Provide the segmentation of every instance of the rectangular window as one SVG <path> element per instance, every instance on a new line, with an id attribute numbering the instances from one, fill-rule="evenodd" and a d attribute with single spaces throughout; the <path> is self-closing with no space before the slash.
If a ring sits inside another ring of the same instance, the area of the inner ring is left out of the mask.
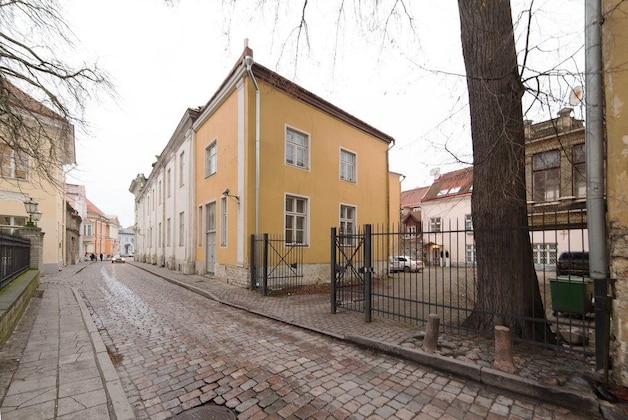
<path id="1" fill-rule="evenodd" d="M 158 204 L 161 205 L 162 201 L 162 181 L 160 180 L 158 184 Z"/>
<path id="2" fill-rule="evenodd" d="M 474 265 L 477 263 L 476 256 L 476 252 L 475 245 L 473 244 L 467 244 L 465 247 L 465 256 L 466 260 L 465 261 L 467 265 Z"/>
<path id="3" fill-rule="evenodd" d="M 167 172 L 166 186 L 167 194 L 168 199 L 171 195 L 171 169 L 168 169 Z"/>
<path id="4" fill-rule="evenodd" d="M 585 144 L 581 144 L 579 145 L 575 145 L 572 150 L 573 156 L 573 193 L 575 197 L 582 198 L 586 197 L 586 169 L 585 148 Z"/>
<path id="5" fill-rule="evenodd" d="M 558 199 L 560 194 L 560 154 L 558 150 L 553 150 L 547 152 L 535 154 L 532 159 L 533 181 L 533 200 L 536 202 L 554 201 Z"/>
<path id="6" fill-rule="evenodd" d="M 159 246 L 162 247 L 163 247 L 164 243 L 163 238 L 162 228 L 162 224 L 161 221 L 158 225 L 159 242 Z"/>
<path id="7" fill-rule="evenodd" d="M 89 224 L 88 224 L 84 226 L 84 230 L 85 236 L 92 236 L 93 232 L 92 234 L 93 229 L 93 225 Z"/>
<path id="8" fill-rule="evenodd" d="M 197 246 L 202 248 L 203 244 L 203 207 L 199 205 L 198 210 L 198 216 L 197 237 Z"/>
<path id="9" fill-rule="evenodd" d="M 185 163 L 185 157 L 184 152 L 181 152 L 179 158 L 179 186 L 183 186 L 184 184 Z"/>
<path id="10" fill-rule="evenodd" d="M 352 206 L 342 205 L 340 207 L 340 232 L 339 232 L 341 240 L 340 243 L 345 246 L 351 246 L 354 244 L 354 240 L 356 221 L 356 208 Z"/>
<path id="11" fill-rule="evenodd" d="M 207 219 L 207 232 L 210 233 L 214 233 L 216 230 L 216 203 L 214 202 L 207 205 L 207 209 L 206 213 Z"/>
<path id="12" fill-rule="evenodd" d="M 28 157 L 23 154 L 13 149 L 7 145 L 2 145 L 0 148 L 0 176 L 3 178 L 27 179 Z"/>
<path id="13" fill-rule="evenodd" d="M 297 131 L 290 128 L 286 128 L 285 160 L 286 164 L 309 170 L 309 135 Z"/>
<path id="14" fill-rule="evenodd" d="M 287 244 L 298 244 L 307 245 L 307 213 L 308 201 L 306 198 L 290 196 L 286 196 L 285 203 L 285 239 Z"/>
<path id="15" fill-rule="evenodd" d="M 215 140 L 213 143 L 208 146 L 205 150 L 205 177 L 208 177 L 213 174 L 217 172 L 217 144 Z"/>
<path id="16" fill-rule="evenodd" d="M 536 243 L 532 245 L 533 251 L 533 259 L 535 264 L 540 265 L 556 265 L 557 259 L 557 243 Z"/>
<path id="17" fill-rule="evenodd" d="M 429 218 L 429 224 L 430 232 L 441 232 L 441 218 L 439 217 Z"/>
<path id="18" fill-rule="evenodd" d="M 465 230 L 468 231 L 473 231 L 473 226 L 472 215 L 470 214 L 466 214 L 465 217 Z"/>
<path id="19" fill-rule="evenodd" d="M 220 239 L 220 243 L 222 247 L 227 247 L 227 197 L 221 197 L 221 220 Z"/>
<path id="20" fill-rule="evenodd" d="M 171 237 L 172 227 L 171 218 L 169 218 L 167 219 L 167 223 L 166 230 L 167 228 L 166 235 L 166 244 L 169 248 L 171 245 Z"/>
<path id="21" fill-rule="evenodd" d="M 343 149 L 341 149 L 340 154 L 340 179 L 346 181 L 356 183 L 356 171 L 357 161 L 356 154 Z"/>
<path id="22" fill-rule="evenodd" d="M 184 246 L 184 238 L 185 234 L 184 227 L 184 212 L 180 212 L 182 213 L 179 213 L 179 246 Z"/>

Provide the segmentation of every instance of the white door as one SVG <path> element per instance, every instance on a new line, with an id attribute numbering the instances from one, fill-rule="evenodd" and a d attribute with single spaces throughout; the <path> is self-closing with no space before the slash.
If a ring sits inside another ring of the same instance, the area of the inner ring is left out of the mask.
<path id="1" fill-rule="evenodd" d="M 208 274 L 215 274 L 216 250 L 216 203 L 214 202 L 206 205 L 206 265 Z"/>

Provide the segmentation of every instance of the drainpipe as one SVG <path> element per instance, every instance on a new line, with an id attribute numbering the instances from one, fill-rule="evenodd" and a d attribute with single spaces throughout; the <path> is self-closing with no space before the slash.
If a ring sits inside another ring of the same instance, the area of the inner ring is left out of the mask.
<path id="1" fill-rule="evenodd" d="M 586 124 L 585 139 L 586 143 L 587 211 L 587 222 L 589 243 L 590 275 L 594 283 L 595 310 L 596 360 L 596 369 L 604 368 L 606 377 L 608 374 L 608 343 L 610 320 L 611 299 L 608 295 L 608 260 L 606 240 L 605 209 L 604 148 L 604 138 L 602 76 L 601 25 L 602 25 L 601 0 L 585 0 L 585 75 L 586 97 Z"/>
<path id="2" fill-rule="evenodd" d="M 252 67 L 254 61 L 252 56 L 247 55 L 244 59 L 244 63 L 247 72 L 251 78 L 254 84 L 256 92 L 255 113 L 255 235 L 258 235 L 259 224 L 260 186 L 260 90 L 252 71 Z"/>

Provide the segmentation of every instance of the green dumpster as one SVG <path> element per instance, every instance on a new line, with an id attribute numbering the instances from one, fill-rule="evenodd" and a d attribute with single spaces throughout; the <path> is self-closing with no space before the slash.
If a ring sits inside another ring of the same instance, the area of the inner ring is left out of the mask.
<path id="1" fill-rule="evenodd" d="M 583 316 L 587 313 L 594 312 L 593 301 L 594 288 L 592 279 L 588 277 L 569 275 L 564 276 L 550 277 L 552 308 L 555 314 L 559 312 L 581 315 Z"/>

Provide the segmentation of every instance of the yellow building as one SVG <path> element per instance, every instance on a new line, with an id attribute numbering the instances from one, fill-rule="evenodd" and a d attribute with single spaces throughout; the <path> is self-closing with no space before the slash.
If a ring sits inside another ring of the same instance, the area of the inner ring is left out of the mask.
<path id="1" fill-rule="evenodd" d="M 613 380 L 624 386 L 628 386 L 628 167 L 628 3 L 618 0 L 604 0 L 602 11 L 604 17 L 602 46 L 603 45 L 605 113 L 607 152 L 607 216 L 610 257 L 610 278 L 613 285 L 613 328 L 612 335 L 615 340 L 611 347 L 611 356 L 613 360 Z"/>
<path id="2" fill-rule="evenodd" d="M 196 229 L 196 270 L 245 286 L 249 284 L 251 248 L 251 236 L 264 234 L 281 235 L 284 243 L 297 245 L 302 253 L 304 282 L 329 282 L 330 240 L 331 228 L 337 226 L 350 231 L 365 223 L 389 224 L 391 208 L 398 222 L 399 176 L 388 172 L 388 151 L 394 140 L 389 136 L 270 70 L 253 61 L 253 51 L 247 47 L 219 89 L 201 111 L 194 124 Z"/>
<path id="3" fill-rule="evenodd" d="M 29 198 L 38 203 L 38 210 L 41 214 L 41 219 L 37 224 L 44 234 L 43 241 L 43 272 L 55 272 L 67 265 L 66 256 L 66 216 L 65 183 L 63 165 L 75 163 L 74 134 L 73 126 L 69 122 L 28 95 L 6 80 L 2 80 L 0 86 L 3 102 L 9 106 L 3 116 L 0 128 L 3 132 L 0 144 L 0 228 L 11 230 L 25 225 L 29 219 L 24 203 Z M 6 133 L 20 133 L 15 135 Z"/>

